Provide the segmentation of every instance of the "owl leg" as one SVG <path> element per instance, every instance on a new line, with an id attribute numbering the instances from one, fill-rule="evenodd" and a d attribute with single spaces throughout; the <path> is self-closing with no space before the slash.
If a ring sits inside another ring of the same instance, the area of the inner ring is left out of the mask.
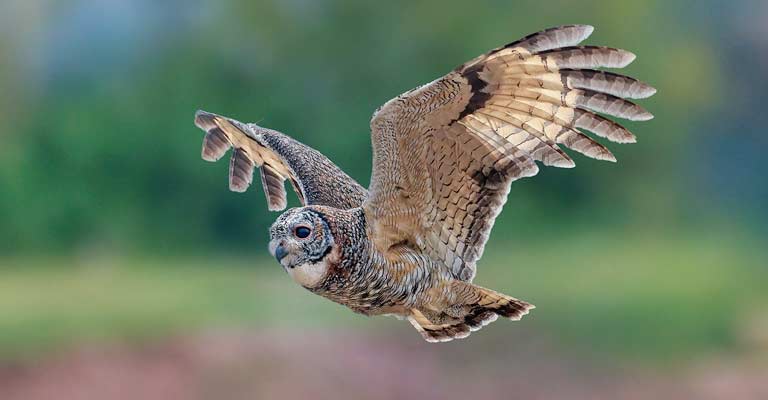
<path id="1" fill-rule="evenodd" d="M 532 309 L 533 305 L 524 301 L 467 282 L 455 280 L 451 282 L 451 297 L 455 302 L 439 311 L 424 308 L 412 309 L 408 319 L 415 328 L 421 333 L 425 340 L 432 342 L 440 342 L 467 337 L 471 333 L 494 321 L 500 316 L 514 320 L 518 320 Z"/>

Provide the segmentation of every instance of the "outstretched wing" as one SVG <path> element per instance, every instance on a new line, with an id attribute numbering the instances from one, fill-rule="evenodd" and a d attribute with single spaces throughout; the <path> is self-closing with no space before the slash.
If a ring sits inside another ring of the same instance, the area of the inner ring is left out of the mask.
<path id="1" fill-rule="evenodd" d="M 538 173 L 536 161 L 556 167 L 574 167 L 573 161 L 559 145 L 596 159 L 616 161 L 609 150 L 578 130 L 583 129 L 614 142 L 635 142 L 635 137 L 627 129 L 597 113 L 633 120 L 652 119 L 652 114 L 623 98 L 645 98 L 655 93 L 655 89 L 632 78 L 594 69 L 603 67 L 622 68 L 636 58 L 630 52 L 606 47 L 576 46 L 594 30 L 591 26 L 571 25 L 541 31 L 475 58 L 445 76 L 391 100 L 375 113 L 371 122 L 374 161 L 370 193 L 363 205 L 378 249 L 388 251 L 399 245 L 411 246 L 444 263 L 458 279 L 471 280 L 495 219 L 505 202 L 512 181 Z"/>
<path id="2" fill-rule="evenodd" d="M 252 182 L 252 177 L 255 167 L 260 167 L 262 183 L 270 210 L 277 211 L 285 209 L 287 204 L 284 182 L 289 180 L 303 205 L 322 205 L 345 209 L 359 207 L 367 194 L 366 190 L 319 152 L 279 132 L 199 110 L 195 117 L 195 125 L 207 132 L 203 141 L 202 158 L 207 161 L 217 161 L 231 148 L 233 148 L 230 164 L 229 179 L 230 190 L 243 193 Z"/>

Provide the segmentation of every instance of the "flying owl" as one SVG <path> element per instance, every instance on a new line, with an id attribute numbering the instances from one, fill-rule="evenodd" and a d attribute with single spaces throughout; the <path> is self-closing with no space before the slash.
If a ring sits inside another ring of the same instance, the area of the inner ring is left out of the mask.
<path id="1" fill-rule="evenodd" d="M 514 180 L 538 174 L 538 164 L 566 168 L 574 167 L 574 162 L 561 146 L 598 160 L 617 161 L 608 149 L 579 130 L 584 130 L 616 143 L 635 143 L 635 136 L 625 128 L 600 114 L 636 121 L 650 120 L 653 115 L 625 98 L 647 98 L 656 92 L 654 88 L 633 78 L 595 68 L 623 68 L 636 58 L 631 52 L 608 47 L 578 45 L 594 31 L 590 25 L 567 25 L 540 31 L 468 61 L 446 75 L 388 101 L 374 113 L 370 123 L 373 152 L 371 186 L 366 190 L 319 152 L 279 132 L 199 110 L 195 118 L 196 125 L 207 132 L 203 141 L 202 158 L 214 162 L 233 147 L 229 172 L 229 189 L 243 193 L 251 183 L 254 168 L 258 166 L 269 209 L 277 212 L 287 207 L 285 181 L 289 181 L 303 206 L 285 211 L 270 228 L 269 250 L 293 280 L 310 291 L 366 315 L 391 315 L 408 320 L 427 341 L 440 342 L 465 337 L 500 317 L 517 320 L 534 308 L 532 304 L 472 283 L 490 231 Z"/>

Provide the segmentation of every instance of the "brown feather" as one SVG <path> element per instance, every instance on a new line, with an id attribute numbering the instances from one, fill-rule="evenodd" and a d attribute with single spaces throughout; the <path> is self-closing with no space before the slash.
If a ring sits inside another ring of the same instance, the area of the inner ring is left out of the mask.
<path id="1" fill-rule="evenodd" d="M 271 165 L 264 163 L 260 169 L 262 184 L 267 199 L 268 209 L 271 211 L 277 211 L 285 209 L 287 205 L 287 195 L 284 184 L 285 178 L 280 175 Z"/>
<path id="2" fill-rule="evenodd" d="M 577 45 L 593 31 L 589 26 L 565 26 L 542 31 L 493 50 L 462 65 L 449 74 L 431 83 L 408 92 L 384 105 L 374 116 L 371 123 L 374 152 L 374 168 L 369 199 L 364 203 L 367 218 L 375 234 L 376 247 L 385 253 L 394 245 L 406 242 L 440 260 L 460 279 L 471 279 L 494 220 L 506 199 L 509 182 L 536 173 L 535 160 L 556 167 L 572 167 L 575 163 L 558 145 L 599 160 L 615 161 L 613 154 L 604 146 L 577 129 L 581 128 L 619 143 L 633 142 L 636 138 L 627 129 L 597 113 L 633 120 L 647 120 L 653 116 L 643 108 L 625 99 L 647 97 L 655 93 L 653 88 L 632 78 L 594 68 L 623 68 L 636 58 L 628 51 L 608 47 Z"/>

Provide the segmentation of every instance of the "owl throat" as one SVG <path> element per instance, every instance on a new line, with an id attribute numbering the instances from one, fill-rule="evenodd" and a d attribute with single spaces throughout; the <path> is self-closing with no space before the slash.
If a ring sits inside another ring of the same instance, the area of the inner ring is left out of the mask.
<path id="1" fill-rule="evenodd" d="M 311 289 L 319 285 L 326 276 L 328 272 L 328 261 L 324 258 L 317 262 L 309 263 L 305 263 L 292 268 L 288 268 L 287 272 L 292 279 L 298 284 L 306 288 Z"/>

